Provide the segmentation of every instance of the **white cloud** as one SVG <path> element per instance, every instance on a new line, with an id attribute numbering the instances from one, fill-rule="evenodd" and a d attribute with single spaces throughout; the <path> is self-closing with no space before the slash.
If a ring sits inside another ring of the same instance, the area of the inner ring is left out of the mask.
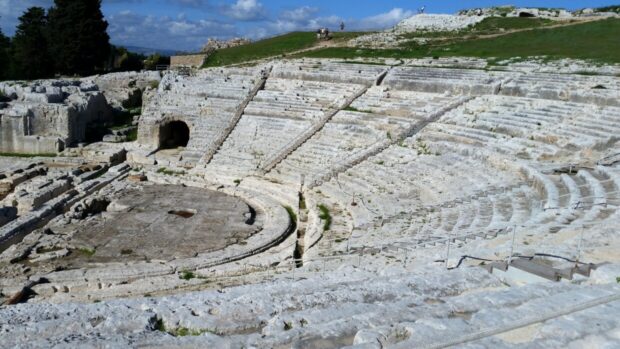
<path id="1" fill-rule="evenodd" d="M 234 19 L 244 21 L 255 21 L 267 18 L 266 17 L 266 12 L 263 4 L 256 0 L 237 0 L 237 2 L 227 8 L 225 12 L 228 16 Z"/>
<path id="2" fill-rule="evenodd" d="M 388 12 L 369 17 L 364 18 L 354 23 L 355 26 L 359 29 L 382 29 L 396 25 L 399 22 L 414 15 L 413 11 L 406 11 L 400 8 L 395 8 Z"/>
<path id="3" fill-rule="evenodd" d="M 387 12 L 359 19 L 345 18 L 334 15 L 323 15 L 319 8 L 311 6 L 303 6 L 283 11 L 274 17 L 269 16 L 266 7 L 258 0 L 235 0 L 232 4 L 219 6 L 208 0 L 164 0 L 164 2 L 182 7 L 172 14 L 163 17 L 141 14 L 125 10 L 111 15 L 107 12 L 106 19 L 109 23 L 108 33 L 115 44 L 156 48 L 169 48 L 189 51 L 198 50 L 211 36 L 225 39 L 237 36 L 245 36 L 252 39 L 258 39 L 297 30 L 313 31 L 321 27 L 326 27 L 337 30 L 341 21 L 345 22 L 347 30 L 383 29 L 394 25 L 406 18 L 413 15 L 411 11 L 395 8 Z M 5 34 L 12 35 L 18 18 L 27 7 L 34 6 L 48 8 L 53 5 L 53 0 L 0 0 L 0 26 Z M 200 5 L 213 10 L 207 11 L 208 19 L 197 19 L 195 12 Z M 105 0 L 105 2 L 141 2 L 145 4 L 143 12 L 148 14 L 150 1 L 144 0 Z"/>
<path id="4" fill-rule="evenodd" d="M 183 16 L 169 17 L 144 16 L 128 11 L 124 11 L 108 17 L 109 25 L 108 32 L 113 43 L 118 45 L 133 46 L 162 49 L 169 49 L 189 51 L 196 51 L 206 43 L 209 37 L 233 37 L 236 33 L 234 25 L 217 21 L 205 20 L 192 21 L 187 19 Z"/>
<path id="5" fill-rule="evenodd" d="M 282 12 L 276 19 L 270 21 L 266 21 L 258 28 L 253 28 L 246 34 L 251 38 L 258 39 L 292 31 L 301 30 L 312 31 L 322 27 L 327 27 L 333 30 L 338 30 L 340 23 L 344 22 L 346 26 L 347 30 L 378 30 L 392 27 L 402 20 L 414 15 L 413 11 L 407 11 L 400 8 L 396 8 L 384 13 L 359 19 L 347 19 L 336 15 L 328 16 L 315 16 L 319 11 L 318 9 L 306 6 L 291 10 Z"/>
<path id="6" fill-rule="evenodd" d="M 25 10 L 33 6 L 38 6 L 46 9 L 52 6 L 54 0 L 0 0 L 0 27 L 4 34 L 13 35 L 16 26 L 18 22 L 18 18 L 22 15 Z"/>
<path id="7" fill-rule="evenodd" d="M 301 21 L 306 20 L 318 12 L 319 8 L 307 6 L 303 6 L 292 10 L 284 11 L 281 13 L 280 18 L 286 19 L 290 21 Z"/>

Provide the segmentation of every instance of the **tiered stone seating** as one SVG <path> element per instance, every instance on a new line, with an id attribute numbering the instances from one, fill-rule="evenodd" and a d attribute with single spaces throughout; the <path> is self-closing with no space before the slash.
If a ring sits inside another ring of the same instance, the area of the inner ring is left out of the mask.
<path id="1" fill-rule="evenodd" d="M 279 180 L 299 183 L 301 173 L 305 176 L 304 184 L 313 184 L 328 176 L 331 172 L 336 173 L 345 169 L 347 164 L 364 158 L 378 149 L 382 149 L 404 137 L 411 130 L 425 121 L 440 109 L 456 101 L 456 99 L 440 95 L 406 91 L 395 91 L 380 87 L 372 87 L 363 95 L 354 101 L 347 111 L 341 111 L 328 122 L 325 127 L 279 164 L 269 175 Z"/>
<path id="2" fill-rule="evenodd" d="M 424 140 L 417 138 L 410 138 L 400 144 L 391 146 L 385 151 L 367 160 L 319 187 L 321 191 L 337 198 L 342 202 L 346 202 L 354 218 L 356 229 L 392 216 L 413 212 L 422 205 L 429 205 L 459 198 L 459 194 L 473 193 L 477 190 L 484 190 L 490 186 L 510 183 L 517 178 L 502 172 L 479 160 L 462 156 L 455 152 L 440 152 L 429 149 Z"/>
<path id="3" fill-rule="evenodd" d="M 501 94 L 504 95 L 557 100 L 581 103 L 590 103 L 605 106 L 620 106 L 620 84 L 617 78 L 601 76 L 590 76 L 571 74 L 530 73 L 516 75 L 513 79 L 502 85 Z"/>
<path id="4" fill-rule="evenodd" d="M 279 154 L 288 150 L 296 141 L 315 128 L 320 128 L 329 116 L 350 102 L 356 95 L 364 90 L 364 86 L 352 84 L 330 83 L 297 80 L 279 79 L 269 79 L 265 86 L 249 104 L 236 127 L 214 157 L 207 167 L 207 171 L 211 170 L 218 173 L 227 172 L 236 175 L 249 174 L 259 169 Z"/>
<path id="5" fill-rule="evenodd" d="M 419 91 L 426 92 L 443 93 L 447 92 L 456 94 L 467 95 L 472 95 L 495 94 L 499 92 L 502 81 L 505 77 L 504 73 L 482 71 L 469 69 L 452 69 L 420 67 L 396 67 L 391 70 L 383 82 L 383 85 L 396 89 Z"/>
<path id="6" fill-rule="evenodd" d="M 216 146 L 220 135 L 229 127 L 239 109 L 255 88 L 260 79 L 260 71 L 257 67 L 243 70 L 237 69 L 211 69 L 202 71 L 196 76 L 183 77 L 170 74 L 164 77 L 155 95 L 148 98 L 143 111 L 140 141 L 144 143 L 152 143 L 156 146 L 157 140 L 150 139 L 149 134 L 155 132 L 149 129 L 168 120 L 181 120 L 187 123 L 190 129 L 190 139 L 183 154 L 184 160 L 191 159 L 195 162 L 210 149 Z"/>
<path id="7" fill-rule="evenodd" d="M 334 347 L 363 348 L 382 346 L 403 348 L 422 347 L 444 344 L 505 348 L 514 346 L 510 331 L 530 325 L 536 326 L 536 335 L 518 335 L 518 342 L 526 346 L 568 346 L 577 342 L 585 347 L 614 346 L 620 308 L 618 285 L 572 285 L 568 283 L 547 283 L 509 287 L 481 268 L 463 268 L 452 272 L 430 267 L 425 271 L 404 271 L 381 275 L 363 273 L 351 268 L 325 275 L 313 275 L 299 282 L 284 281 L 214 290 L 196 294 L 172 296 L 159 299 L 147 298 L 84 305 L 68 304 L 27 304 L 1 308 L 0 313 L 0 326 L 11 335 L 4 338 L 4 345 L 11 347 L 30 346 L 46 348 L 60 342 L 70 346 L 207 347 L 311 347 L 315 348 Z M 582 325 L 591 322 L 599 325 L 595 326 Z"/>
<path id="8" fill-rule="evenodd" d="M 429 126 L 425 132 L 435 139 L 452 139 L 458 142 L 482 145 L 493 148 L 500 153 L 514 155 L 527 159 L 540 159 L 575 155 L 574 149 L 595 148 L 606 145 L 615 140 L 620 128 L 620 109 L 613 107 L 604 107 L 581 104 L 498 96 L 483 96 L 475 99 L 466 104 L 447 113 L 439 122 Z"/>
<path id="9" fill-rule="evenodd" d="M 366 246 L 389 245 L 420 247 L 444 243 L 448 237 L 463 241 L 495 236 L 499 233 L 508 231 L 515 225 L 528 227 L 532 232 L 553 233 L 585 225 L 601 224 L 617 213 L 619 197 L 616 174 L 605 167 L 599 167 L 594 170 L 575 168 L 572 174 L 556 174 L 550 169 L 544 173 L 533 166 L 518 162 L 501 168 L 493 164 L 503 164 L 503 160 L 491 151 L 482 151 L 474 145 L 456 142 L 450 138 L 450 142 L 435 140 L 427 144 L 424 140 L 428 134 L 435 136 L 435 131 L 423 131 L 416 137 L 406 140 L 412 149 L 395 146 L 353 168 L 337 178 L 319 187 L 321 194 L 335 198 L 344 205 L 353 217 L 354 232 L 347 246 L 358 248 Z M 417 155 L 418 150 L 432 154 L 451 154 L 447 155 Z M 459 193 L 451 197 L 442 193 Z"/>
<path id="10" fill-rule="evenodd" d="M 272 76 L 277 78 L 298 79 L 314 81 L 329 82 L 351 83 L 367 85 L 374 84 L 381 75 L 386 72 L 388 67 L 383 66 L 336 62 L 327 60 L 319 60 L 306 59 L 300 60 L 278 62 L 273 69 Z"/>

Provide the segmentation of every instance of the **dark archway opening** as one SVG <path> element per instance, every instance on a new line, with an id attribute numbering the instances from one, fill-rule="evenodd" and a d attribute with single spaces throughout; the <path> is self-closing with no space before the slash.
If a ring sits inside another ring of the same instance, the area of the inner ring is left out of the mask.
<path id="1" fill-rule="evenodd" d="M 520 12 L 519 15 L 519 17 L 524 18 L 530 18 L 537 17 L 533 14 L 528 12 Z"/>
<path id="2" fill-rule="evenodd" d="M 160 149 L 174 149 L 180 147 L 186 147 L 189 141 L 190 135 L 190 130 L 186 123 L 181 121 L 172 121 L 162 126 L 160 130 Z"/>

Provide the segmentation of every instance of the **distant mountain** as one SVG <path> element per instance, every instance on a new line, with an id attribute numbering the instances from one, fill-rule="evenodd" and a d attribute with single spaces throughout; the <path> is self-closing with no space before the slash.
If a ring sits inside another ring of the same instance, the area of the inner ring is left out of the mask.
<path id="1" fill-rule="evenodd" d="M 114 46 L 124 47 L 129 51 L 135 53 L 146 55 L 148 56 L 149 55 L 157 53 L 164 56 L 170 56 L 175 55 L 179 53 L 179 51 L 172 50 L 166 49 L 160 49 L 148 48 L 133 46 L 116 45 Z"/>

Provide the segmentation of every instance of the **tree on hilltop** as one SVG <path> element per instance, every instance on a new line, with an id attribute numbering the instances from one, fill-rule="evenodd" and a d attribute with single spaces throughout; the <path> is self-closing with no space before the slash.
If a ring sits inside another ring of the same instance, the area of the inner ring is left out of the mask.
<path id="1" fill-rule="evenodd" d="M 51 50 L 56 62 L 56 70 L 61 73 L 68 74 L 88 75 L 103 68 L 110 52 L 109 36 L 106 31 L 108 26 L 101 11 L 101 0 L 55 0 L 54 5 L 49 11 L 50 37 Z"/>
<path id="2" fill-rule="evenodd" d="M 13 40 L 12 53 L 14 68 L 14 74 L 21 79 L 31 80 L 53 76 L 54 67 L 48 51 L 48 44 L 46 36 L 47 32 L 47 17 L 44 9 L 39 7 L 31 7 L 19 18 L 19 22 Z"/>
<path id="3" fill-rule="evenodd" d="M 9 73 L 11 64 L 10 59 L 9 52 L 10 46 L 10 42 L 9 38 L 4 35 L 0 28 L 0 80 L 9 79 Z"/>

